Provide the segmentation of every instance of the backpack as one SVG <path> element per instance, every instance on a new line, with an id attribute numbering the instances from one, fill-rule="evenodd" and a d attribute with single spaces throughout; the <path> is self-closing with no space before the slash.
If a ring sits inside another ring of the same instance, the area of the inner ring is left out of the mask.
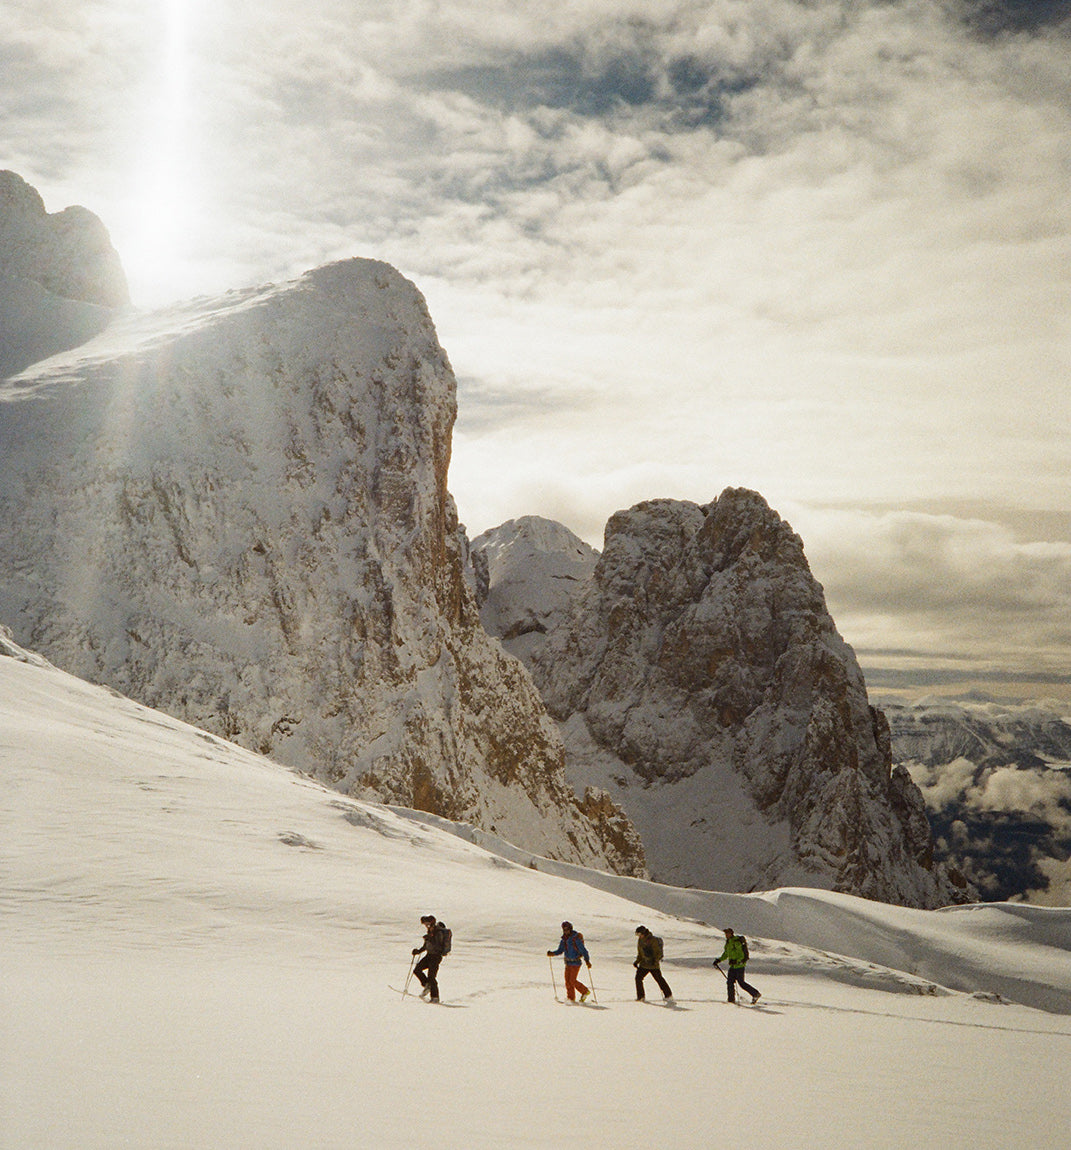
<path id="1" fill-rule="evenodd" d="M 652 936 L 652 945 L 653 955 L 656 962 L 660 963 L 663 957 L 664 952 L 663 941 L 661 937 L 656 936 Z"/>
<path id="2" fill-rule="evenodd" d="M 746 937 L 739 935 L 737 937 L 741 945 L 743 958 L 746 963 L 749 959 L 749 949 Z"/>
<path id="3" fill-rule="evenodd" d="M 452 942 L 452 931 L 443 924 L 439 923 L 439 931 L 442 945 L 441 952 L 443 956 L 450 954 Z"/>

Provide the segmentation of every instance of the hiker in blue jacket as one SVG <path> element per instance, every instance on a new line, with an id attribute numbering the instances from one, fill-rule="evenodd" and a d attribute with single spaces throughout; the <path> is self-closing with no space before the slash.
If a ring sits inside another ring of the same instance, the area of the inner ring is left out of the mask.
<path id="1" fill-rule="evenodd" d="M 591 962 L 582 934 L 574 930 L 571 922 L 566 921 L 562 923 L 562 937 L 556 950 L 548 950 L 548 956 L 564 955 L 565 984 L 567 999 L 574 1002 L 579 991 L 581 1003 L 585 1002 L 591 993 L 589 988 L 579 981 L 578 977 L 582 960 L 590 970 Z"/>

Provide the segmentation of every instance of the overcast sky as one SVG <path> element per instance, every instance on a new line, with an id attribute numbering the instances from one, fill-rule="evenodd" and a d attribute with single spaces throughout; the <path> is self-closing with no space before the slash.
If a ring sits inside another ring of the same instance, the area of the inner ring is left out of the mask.
<path id="1" fill-rule="evenodd" d="M 707 502 L 728 485 L 754 487 L 798 530 L 839 625 L 876 682 L 934 671 L 1071 678 L 1071 0 L 257 0 L 8 0 L 0 10 L 0 161 L 38 188 L 52 212 L 80 202 L 105 220 L 141 305 L 288 277 L 333 258 L 374 255 L 397 266 L 423 290 L 461 388 L 450 485 L 471 535 L 523 513 L 557 518 L 598 546 L 607 516 L 642 499 L 667 496 Z"/>

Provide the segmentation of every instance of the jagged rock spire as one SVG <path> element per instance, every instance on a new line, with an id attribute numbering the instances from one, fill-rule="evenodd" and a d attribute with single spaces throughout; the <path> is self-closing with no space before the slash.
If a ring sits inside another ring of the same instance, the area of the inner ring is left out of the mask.
<path id="1" fill-rule="evenodd" d="M 721 889 L 755 889 L 795 883 L 826 886 L 888 901 L 932 905 L 953 901 L 959 891 L 949 874 L 935 865 L 921 795 L 904 772 L 892 773 L 887 724 L 868 702 L 864 679 L 853 652 L 837 631 L 798 537 L 756 492 L 730 488 L 708 506 L 673 500 L 653 500 L 614 515 L 607 524 L 604 548 L 588 585 L 578 594 L 569 622 L 549 632 L 530 663 L 547 705 L 564 728 L 570 777 L 608 787 L 634 819 L 644 839 L 653 875 L 663 881 Z"/>

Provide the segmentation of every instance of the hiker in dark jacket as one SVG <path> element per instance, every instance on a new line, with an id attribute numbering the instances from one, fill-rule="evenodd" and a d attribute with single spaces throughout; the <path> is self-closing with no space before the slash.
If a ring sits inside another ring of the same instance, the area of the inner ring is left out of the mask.
<path id="1" fill-rule="evenodd" d="M 662 939 L 656 936 L 644 925 L 636 927 L 637 945 L 637 957 L 634 963 L 636 970 L 635 978 L 637 1001 L 645 1000 L 644 981 L 647 975 L 652 975 L 668 1003 L 672 998 L 672 990 L 664 978 L 660 970 L 660 963 L 663 956 L 663 946 Z"/>
<path id="2" fill-rule="evenodd" d="M 422 945 L 411 952 L 415 956 L 423 952 L 424 956 L 416 965 L 413 972 L 423 986 L 421 998 L 429 998 L 432 1003 L 439 1003 L 439 990 L 437 980 L 437 973 L 444 954 L 446 927 L 432 915 L 421 916 L 420 922 L 425 928 L 425 935 Z"/>
<path id="3" fill-rule="evenodd" d="M 589 988 L 579 981 L 578 977 L 582 959 L 590 969 L 591 965 L 590 958 L 581 933 L 574 930 L 570 922 L 566 921 L 561 924 L 562 928 L 562 937 L 556 950 L 548 950 L 547 954 L 551 957 L 560 954 L 564 954 L 565 983 L 566 993 L 568 1001 L 575 1001 L 577 992 L 580 994 L 580 1002 L 584 1003 L 591 993 Z"/>
<path id="4" fill-rule="evenodd" d="M 752 1004 L 757 1003 L 761 993 L 745 981 L 745 970 L 748 957 L 746 942 L 741 936 L 736 936 L 732 928 L 724 928 L 726 942 L 723 952 L 713 965 L 717 966 L 722 961 L 727 959 L 729 963 L 729 973 L 726 977 L 728 1002 L 735 1003 L 735 985 L 738 983 L 742 989 L 752 995 Z"/>

